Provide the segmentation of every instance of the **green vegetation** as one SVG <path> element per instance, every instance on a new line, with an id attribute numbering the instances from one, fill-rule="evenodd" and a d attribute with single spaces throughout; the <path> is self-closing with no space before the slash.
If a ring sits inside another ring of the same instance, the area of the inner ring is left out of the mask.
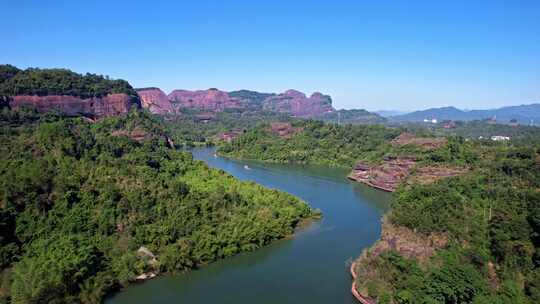
<path id="1" fill-rule="evenodd" d="M 483 150 L 471 173 L 460 177 L 445 179 L 433 184 L 417 184 L 398 190 L 390 217 L 392 223 L 407 227 L 425 235 L 437 233 L 446 235 L 450 241 L 448 247 L 439 251 L 437 255 L 421 267 L 427 270 L 422 275 L 404 268 L 400 270 L 399 263 L 416 263 L 411 260 L 382 256 L 378 259 L 399 278 L 391 282 L 391 287 L 377 295 L 392 299 L 397 303 L 538 303 L 540 299 L 540 204 L 540 166 L 538 150 L 531 147 L 511 147 L 500 145 Z M 408 300 L 401 299 L 406 293 Z M 418 284 L 418 282 L 430 282 L 427 284 Z"/>
<path id="2" fill-rule="evenodd" d="M 0 302 L 23 303 L 99 303 L 107 292 L 127 285 L 135 276 L 148 272 L 174 272 L 185 271 L 240 252 L 253 250 L 291 234 L 301 219 L 311 216 L 313 212 L 305 203 L 290 195 L 249 182 L 241 182 L 222 171 L 208 168 L 203 162 L 193 160 L 191 154 L 169 148 L 165 139 L 166 131 L 158 121 L 143 112 L 134 112 L 125 117 L 110 118 L 91 124 L 79 118 L 65 118 L 55 114 L 40 115 L 30 112 L 12 112 L 5 109 L 0 114 L 0 259 Z M 127 137 L 131 131 L 144 132 L 146 140 L 137 141 Z M 155 255 L 155 260 L 136 252 L 143 245 Z"/>
<path id="3" fill-rule="evenodd" d="M 405 155 L 414 156 L 419 164 L 468 167 L 470 171 L 460 176 L 442 179 L 432 183 L 407 183 L 398 188 L 388 219 L 393 226 L 406 227 L 420 236 L 441 235 L 448 239 L 447 245 L 437 250 L 434 256 L 426 261 L 403 257 L 399 252 L 390 251 L 363 262 L 375 274 L 372 278 L 358 277 L 357 284 L 382 303 L 540 303 L 540 148 L 537 128 L 483 125 L 485 131 L 494 128 L 494 133 L 503 129 L 515 132 L 509 135 L 521 139 L 503 143 L 489 140 L 467 140 L 459 135 L 462 125 L 451 131 L 441 129 L 433 130 L 407 128 L 418 136 L 449 135 L 446 143 L 436 149 L 423 149 L 412 144 L 398 146 L 390 144 L 391 140 L 405 130 L 378 126 L 341 126 L 312 121 L 300 121 L 292 124 L 301 132 L 290 136 L 278 136 L 266 125 L 248 131 L 231 143 L 221 145 L 219 151 L 226 156 L 257 159 L 274 162 L 294 162 L 349 166 L 360 160 L 373 163 L 379 162 L 386 157 Z M 475 123 L 467 123 L 467 134 L 474 135 Z"/>
<path id="4" fill-rule="evenodd" d="M 374 113 L 369 112 L 363 109 L 357 109 L 345 110 L 344 109 L 326 113 L 316 118 L 328 123 L 351 124 L 379 124 L 386 123 L 387 119 Z"/>
<path id="5" fill-rule="evenodd" d="M 262 93 L 254 91 L 246 90 L 240 90 L 238 91 L 233 91 L 228 93 L 230 97 L 239 99 L 241 103 L 245 106 L 248 111 L 262 111 L 263 101 L 267 98 L 276 94 L 270 93 Z"/>
<path id="6" fill-rule="evenodd" d="M 20 70 L 10 65 L 0 65 L 0 96 L 29 95 L 67 95 L 76 96 L 84 98 L 97 97 L 101 97 L 108 94 L 121 93 L 125 93 L 138 101 L 138 95 L 128 82 L 124 80 L 112 80 L 107 77 L 88 73 L 84 75 L 78 74 L 66 69 L 45 69 L 31 68 L 24 70 Z"/>
<path id="7" fill-rule="evenodd" d="M 390 141 L 406 130 L 375 125 L 346 125 L 326 124 L 320 121 L 294 121 L 292 127 L 297 128 L 301 131 L 291 136 L 280 136 L 272 132 L 268 123 L 249 130 L 230 143 L 221 144 L 218 151 L 222 155 L 235 158 L 256 159 L 270 162 L 287 163 L 299 163 L 320 164 L 334 166 L 351 167 L 358 161 L 369 163 L 380 163 L 385 157 L 408 156 L 415 156 L 419 163 L 430 164 L 443 164 L 464 165 L 473 161 L 475 156 L 471 152 L 475 143 L 466 141 L 459 137 L 449 137 L 446 144 L 441 148 L 436 150 L 426 150 L 414 145 L 395 146 L 390 144 Z M 424 133 L 416 132 L 420 135 L 427 135 L 423 129 Z"/>
<path id="8" fill-rule="evenodd" d="M 292 126 L 303 131 L 291 136 L 283 137 L 273 133 L 267 124 L 249 130 L 236 140 L 231 143 L 222 144 L 219 148 L 218 152 L 223 155 L 236 158 L 255 159 L 272 162 L 287 162 L 321 164 L 349 167 L 353 165 L 361 154 L 371 158 L 371 154 L 378 154 L 379 147 L 398 135 L 400 130 L 368 125 L 356 126 L 350 125 L 340 126 L 333 124 L 326 124 L 320 121 L 307 120 L 309 121 L 295 121 Z"/>
<path id="9" fill-rule="evenodd" d="M 287 114 L 262 111 L 244 111 L 236 109 L 226 109 L 222 112 L 208 113 L 200 110 L 186 109 L 182 109 L 182 113 L 174 118 L 165 122 L 170 132 L 176 143 L 187 146 L 200 145 L 209 145 L 215 142 L 214 137 L 219 133 L 234 130 L 244 130 L 252 128 L 260 124 L 275 121 L 287 121 L 291 118 Z"/>
<path id="10" fill-rule="evenodd" d="M 467 138 L 477 139 L 481 137 L 489 141 L 491 136 L 506 136 L 511 138 L 512 144 L 522 144 L 529 145 L 533 144 L 537 145 L 540 144 L 540 127 L 519 125 L 497 124 L 493 124 L 482 121 L 477 121 L 465 122 L 457 121 L 455 124 L 455 128 L 447 129 L 442 128 L 440 124 L 439 124 L 431 130 L 435 134 L 461 136 Z"/>

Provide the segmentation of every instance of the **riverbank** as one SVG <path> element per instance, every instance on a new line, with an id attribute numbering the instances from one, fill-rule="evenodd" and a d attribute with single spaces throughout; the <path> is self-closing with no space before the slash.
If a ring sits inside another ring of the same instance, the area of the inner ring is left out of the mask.
<path id="1" fill-rule="evenodd" d="M 381 256 L 391 253 L 396 253 L 405 258 L 415 260 L 422 264 L 426 263 L 435 253 L 438 250 L 447 246 L 448 242 L 448 236 L 443 233 L 433 233 L 427 236 L 420 234 L 414 230 L 392 224 L 388 218 L 388 213 L 382 217 L 382 227 L 380 239 L 370 247 L 364 250 L 360 256 L 351 265 L 350 271 L 353 278 L 352 293 L 362 304 L 373 304 L 378 302 L 374 299 L 381 294 L 371 294 L 369 289 L 378 291 L 390 288 L 386 283 L 392 277 L 388 277 L 388 273 L 381 272 L 380 265 Z"/>
<path id="2" fill-rule="evenodd" d="M 352 262 L 351 266 L 350 267 L 350 272 L 353 279 L 352 285 L 351 287 L 351 291 L 353 295 L 360 303 L 365 304 L 376 304 L 377 302 L 361 294 L 360 293 L 357 289 L 356 282 L 357 277 L 355 269 L 356 267 L 356 262 Z"/>
<path id="3" fill-rule="evenodd" d="M 363 249 L 373 244 L 381 234 L 380 217 L 389 205 L 390 195 L 344 179 L 347 170 L 313 166 L 266 164 L 258 162 L 237 161 L 220 157 L 214 157 L 214 148 L 193 149 L 194 159 L 205 161 L 211 167 L 224 170 L 237 178 L 291 194 L 309 203 L 312 208 L 322 210 L 324 217 L 305 226 L 305 221 L 296 224 L 298 228 L 293 237 L 280 240 L 252 252 L 241 254 L 217 261 L 199 269 L 184 274 L 160 276 L 143 284 L 135 284 L 112 297 L 106 304 L 179 303 L 203 304 L 216 302 L 216 294 L 220 303 L 297 304 L 299 298 L 312 304 L 342 303 L 355 304 L 356 300 L 350 296 L 350 275 L 343 271 L 344 262 L 353 258 Z M 252 170 L 243 169 L 246 163 Z"/>

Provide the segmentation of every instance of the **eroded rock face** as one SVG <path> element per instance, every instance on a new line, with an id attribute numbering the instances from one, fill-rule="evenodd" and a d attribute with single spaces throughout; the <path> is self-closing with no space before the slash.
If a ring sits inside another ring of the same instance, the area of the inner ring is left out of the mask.
<path id="1" fill-rule="evenodd" d="M 300 127 L 293 127 L 290 123 L 286 122 L 274 122 L 270 124 L 270 126 L 269 131 L 281 137 L 287 138 L 292 136 L 304 130 Z"/>
<path id="2" fill-rule="evenodd" d="M 434 166 L 418 166 L 415 157 L 401 156 L 399 157 L 386 157 L 381 164 L 376 165 L 361 163 L 357 163 L 354 167 L 348 178 L 375 188 L 390 192 L 395 191 L 399 185 L 405 182 L 409 183 L 421 183 L 426 184 L 434 182 L 440 179 L 457 176 L 465 173 L 468 169 L 464 167 Z M 411 175 L 413 167 L 415 169 L 413 174 Z"/>
<path id="3" fill-rule="evenodd" d="M 334 111 L 331 97 L 317 92 L 313 93 L 309 98 L 304 93 L 294 90 L 289 90 L 285 92 L 274 96 L 267 97 L 263 103 L 263 109 L 270 111 L 274 111 L 288 113 L 298 117 L 311 117 L 320 115 L 324 113 Z"/>
<path id="4" fill-rule="evenodd" d="M 174 108 L 193 108 L 217 111 L 222 111 L 227 108 L 240 108 L 241 105 L 238 99 L 230 97 L 227 92 L 225 92 L 215 89 L 210 89 L 206 90 L 189 91 L 185 90 L 175 90 L 168 95 L 168 97 Z"/>
<path id="5" fill-rule="evenodd" d="M 379 266 L 378 257 L 383 253 L 393 251 L 408 259 L 414 259 L 421 265 L 423 264 L 439 250 L 448 246 L 449 240 L 448 235 L 444 233 L 431 233 L 428 235 L 422 234 L 413 229 L 393 224 L 385 215 L 382 222 L 381 238 L 370 248 L 364 250 L 359 258 L 355 261 L 351 267 L 351 273 L 354 279 L 352 289 L 352 293 L 369 300 L 361 303 L 378 303 L 378 299 L 370 293 L 369 283 L 377 282 L 384 284 L 390 280 L 394 279 L 391 273 L 388 273 L 386 268 Z"/>
<path id="6" fill-rule="evenodd" d="M 218 141 L 222 141 L 230 143 L 231 142 L 235 139 L 239 137 L 243 132 L 242 130 L 230 130 L 232 131 L 222 132 L 218 133 L 214 138 Z"/>
<path id="7" fill-rule="evenodd" d="M 145 88 L 143 89 L 137 89 L 136 91 L 140 98 L 142 107 L 147 109 L 154 114 L 158 114 L 162 115 L 169 114 L 173 113 L 173 109 L 168 97 L 163 91 L 158 88 Z"/>
<path id="8" fill-rule="evenodd" d="M 441 165 L 437 166 L 419 165 L 417 159 L 413 156 L 403 156 L 385 156 L 379 164 L 357 163 L 354 167 L 348 178 L 385 191 L 391 192 L 395 191 L 398 186 L 404 183 L 410 184 L 417 183 L 431 183 L 443 178 L 458 176 L 468 171 L 466 167 L 445 166 Z M 445 138 L 427 137 L 417 137 L 409 133 L 403 133 L 389 142 L 394 146 L 398 146 L 411 145 L 416 146 L 426 151 L 432 151 L 440 148 L 448 142 Z"/>
<path id="9" fill-rule="evenodd" d="M 387 218 L 384 217 L 381 234 L 381 238 L 370 250 L 370 255 L 377 256 L 384 252 L 391 251 L 395 251 L 404 257 L 424 261 L 433 255 L 436 250 L 446 247 L 448 243 L 448 238 L 446 234 L 440 233 L 432 233 L 426 236 L 405 227 L 393 225 Z"/>
<path id="10" fill-rule="evenodd" d="M 43 96 L 25 95 L 11 96 L 9 103 L 10 107 L 15 110 L 25 107 L 29 107 L 35 109 L 39 112 L 47 112 L 55 110 L 71 116 L 85 116 L 97 119 L 112 116 L 128 113 L 132 107 L 139 108 L 141 103 L 134 101 L 133 98 L 126 94 L 110 94 L 103 97 L 84 98 L 66 95 L 53 95 Z"/>
<path id="11" fill-rule="evenodd" d="M 416 160 L 412 157 L 398 157 L 400 158 L 385 159 L 381 165 L 374 165 L 359 163 L 354 167 L 348 178 L 388 192 L 393 192 L 409 175 L 411 170 L 416 164 Z"/>

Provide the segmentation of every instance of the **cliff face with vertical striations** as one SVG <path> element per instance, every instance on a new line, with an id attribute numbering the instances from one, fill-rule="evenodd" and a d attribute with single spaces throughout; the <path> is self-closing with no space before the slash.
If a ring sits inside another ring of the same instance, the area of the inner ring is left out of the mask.
<path id="1" fill-rule="evenodd" d="M 28 95 L 20 95 L 10 97 L 9 106 L 15 110 L 25 107 L 32 108 L 40 112 L 58 111 L 67 115 L 74 116 L 85 116 L 98 119 L 100 118 L 118 115 L 128 113 L 131 108 L 140 108 L 140 103 L 133 101 L 133 98 L 126 94 L 121 93 L 117 94 L 111 94 L 101 97 L 83 98 L 75 96 L 65 95 L 48 95 L 44 96 Z"/>
<path id="2" fill-rule="evenodd" d="M 313 93 L 309 98 L 304 93 L 294 90 L 287 90 L 286 92 L 273 96 L 271 96 L 264 100 L 263 105 L 264 110 L 288 113 L 298 117 L 312 117 L 320 115 L 324 113 L 334 111 L 331 97 L 317 92 Z"/>
<path id="3" fill-rule="evenodd" d="M 192 108 L 216 111 L 222 111 L 227 108 L 242 108 L 241 104 L 237 98 L 230 97 L 227 92 L 212 88 L 207 90 L 188 91 L 186 90 L 174 90 L 167 96 L 175 109 L 186 108 Z"/>
<path id="4" fill-rule="evenodd" d="M 166 94 L 162 90 L 158 88 L 141 88 L 136 90 L 141 102 L 142 107 L 148 109 L 151 113 L 163 115 L 173 113 L 173 109 L 170 101 Z"/>

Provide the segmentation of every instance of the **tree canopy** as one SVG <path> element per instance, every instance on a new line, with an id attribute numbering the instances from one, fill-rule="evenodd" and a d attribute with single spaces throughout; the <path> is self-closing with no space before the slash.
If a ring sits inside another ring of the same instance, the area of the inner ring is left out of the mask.
<path id="1" fill-rule="evenodd" d="M 268 189 L 250 182 L 242 182 L 220 170 L 211 169 L 202 162 L 193 160 L 191 154 L 170 148 L 164 138 L 166 131 L 160 122 L 143 112 L 134 112 L 125 117 L 107 118 L 91 125 L 78 118 L 67 118 L 54 114 L 38 115 L 31 112 L 14 112 L 3 110 L 0 116 L 0 245 L 0 266 L 1 272 L 0 299 L 14 303 L 99 303 L 107 292 L 126 285 L 136 276 L 146 272 L 172 272 L 185 271 L 240 252 L 253 250 L 292 233 L 299 221 L 311 215 L 312 211 L 305 203 L 286 193 Z M 156 261 L 140 256 L 137 251 L 142 245 L 156 256 Z M 145 140 L 137 141 L 128 136 L 133 131 L 146 132 Z"/>
<path id="2" fill-rule="evenodd" d="M 49 69 L 29 68 L 25 70 L 20 70 L 10 65 L 0 65 L 0 95 L 8 96 L 21 95 L 67 95 L 76 96 L 84 98 L 97 97 L 101 97 L 108 94 L 119 93 L 124 93 L 138 100 L 138 96 L 136 92 L 127 81 L 119 79 L 113 80 L 101 75 L 87 73 L 83 75 L 76 73 L 66 69 Z"/>

